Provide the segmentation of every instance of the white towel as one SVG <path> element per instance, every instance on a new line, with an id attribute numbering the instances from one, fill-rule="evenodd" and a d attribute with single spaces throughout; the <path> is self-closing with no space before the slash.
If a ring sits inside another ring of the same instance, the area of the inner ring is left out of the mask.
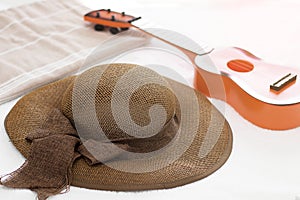
<path id="1" fill-rule="evenodd" d="M 30 91 L 33 89 L 77 72 L 82 66 L 87 55 L 96 47 L 113 36 L 108 31 L 104 32 L 97 32 L 93 30 L 93 24 L 88 23 L 83 21 L 83 15 L 91 10 L 85 7 L 75 0 L 48 0 L 22 6 L 0 12 L 0 104 L 13 99 Z M 120 38 L 120 37 L 114 42 L 107 43 L 103 54 L 103 59 L 116 55 L 131 48 L 134 48 L 144 44 L 148 40 L 144 37 L 137 37 L 130 34 L 126 34 Z"/>

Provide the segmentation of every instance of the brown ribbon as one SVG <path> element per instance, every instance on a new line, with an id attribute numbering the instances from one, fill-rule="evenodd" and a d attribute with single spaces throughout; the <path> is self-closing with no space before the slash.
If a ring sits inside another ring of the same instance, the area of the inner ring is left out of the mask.
<path id="1" fill-rule="evenodd" d="M 76 131 L 68 120 L 60 111 L 56 109 L 49 116 L 49 117 L 41 127 L 40 129 L 34 131 L 25 138 L 31 143 L 31 150 L 28 158 L 24 164 L 17 170 L 1 178 L 0 184 L 13 188 L 26 188 L 36 192 L 39 200 L 45 200 L 50 196 L 58 194 L 65 190 L 70 186 L 72 179 L 72 174 L 71 170 L 73 164 L 76 159 L 83 155 L 89 165 L 93 165 L 99 163 L 87 150 L 78 137 Z M 99 145 L 99 142 L 93 141 L 86 141 L 89 146 L 93 146 L 98 150 L 99 154 L 103 153 L 103 159 L 108 160 L 117 155 L 118 155 L 118 151 L 107 155 L 106 151 L 108 144 Z"/>

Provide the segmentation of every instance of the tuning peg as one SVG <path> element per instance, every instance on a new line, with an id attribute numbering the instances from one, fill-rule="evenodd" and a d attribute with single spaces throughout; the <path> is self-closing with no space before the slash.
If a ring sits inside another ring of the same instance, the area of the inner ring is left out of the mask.
<path id="1" fill-rule="evenodd" d="M 125 12 L 120 13 L 123 15 L 121 16 L 125 16 Z"/>
<path id="2" fill-rule="evenodd" d="M 97 19 L 98 18 L 100 18 L 100 13 L 98 11 L 96 14 Z"/>
<path id="3" fill-rule="evenodd" d="M 111 17 L 111 21 L 115 21 L 115 17 L 114 15 Z"/>
<path id="4" fill-rule="evenodd" d="M 111 11 L 111 9 L 107 9 L 107 12 L 110 13 Z"/>

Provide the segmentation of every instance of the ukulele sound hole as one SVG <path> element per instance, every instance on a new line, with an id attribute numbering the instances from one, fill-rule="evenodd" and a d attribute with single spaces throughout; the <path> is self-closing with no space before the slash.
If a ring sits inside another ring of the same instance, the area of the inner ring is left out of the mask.
<path id="1" fill-rule="evenodd" d="M 251 63 L 245 60 L 235 59 L 237 60 L 232 60 L 227 63 L 228 68 L 229 68 L 234 71 L 239 72 L 249 72 L 253 70 L 254 69 L 254 65 Z"/>

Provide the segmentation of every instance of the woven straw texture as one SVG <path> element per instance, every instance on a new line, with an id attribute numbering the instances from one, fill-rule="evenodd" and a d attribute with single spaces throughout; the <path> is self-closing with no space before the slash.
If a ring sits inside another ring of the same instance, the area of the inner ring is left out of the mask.
<path id="1" fill-rule="evenodd" d="M 201 94 L 193 89 L 177 82 L 159 77 L 168 84 L 175 86 L 186 96 L 186 102 L 190 94 L 195 94 L 199 103 L 199 115 L 198 128 L 191 144 L 185 152 L 174 162 L 157 170 L 141 173 L 133 173 L 115 169 L 101 163 L 94 162 L 90 156 L 82 156 L 74 161 L 71 172 L 72 176 L 70 185 L 94 189 L 120 191 L 129 191 L 168 188 L 179 186 L 204 178 L 220 168 L 226 161 L 231 153 L 232 145 L 232 135 L 230 127 L 227 122 L 211 103 Z M 135 68 L 143 68 L 135 65 L 121 64 L 113 64 L 103 73 L 97 87 L 95 99 L 97 118 L 108 139 L 126 151 L 142 153 L 160 149 L 176 137 L 176 133 L 181 122 L 181 115 L 177 99 L 169 88 L 155 84 L 148 84 L 141 87 L 132 95 L 129 104 L 129 109 L 132 120 L 141 126 L 147 125 L 150 120 L 147 110 L 154 104 L 160 104 L 166 110 L 166 121 L 158 134 L 145 138 L 136 138 L 127 134 L 119 128 L 114 120 L 109 104 L 112 100 L 112 93 L 117 82 L 124 74 Z M 5 125 L 9 137 L 21 154 L 28 158 L 33 144 L 28 138 L 47 124 L 52 112 L 58 112 L 69 120 L 65 124 L 71 123 L 75 131 L 75 124 L 72 99 L 76 77 L 70 77 L 41 88 L 23 97 L 14 107 L 6 118 Z M 222 130 L 217 140 L 208 154 L 203 157 L 199 157 L 199 150 L 205 139 L 210 137 L 206 134 L 211 127 Z M 139 160 L 111 159 L 110 163 L 129 163 L 134 166 L 139 164 Z M 52 129 L 48 133 L 48 138 L 56 129 L 59 132 L 64 123 L 61 119 L 61 124 L 55 129 L 55 123 L 45 128 Z M 78 77 L 92 77 L 93 72 L 97 67 Z M 156 165 L 161 166 L 165 164 L 165 160 L 156 160 Z M 89 141 L 95 133 L 90 133 L 88 138 L 80 138 L 84 141 Z M 210 124 L 212 117 L 221 123 Z M 80 148 L 75 147 L 75 152 L 80 152 Z M 77 134 L 70 131 L 70 137 Z M 188 135 L 192 133 L 186 132 L 181 134 Z M 85 79 L 88 86 L 90 80 Z M 81 101 L 84 107 L 84 97 Z M 149 72 L 145 70 L 144 75 Z M 77 153 L 73 156 L 78 157 Z"/>

